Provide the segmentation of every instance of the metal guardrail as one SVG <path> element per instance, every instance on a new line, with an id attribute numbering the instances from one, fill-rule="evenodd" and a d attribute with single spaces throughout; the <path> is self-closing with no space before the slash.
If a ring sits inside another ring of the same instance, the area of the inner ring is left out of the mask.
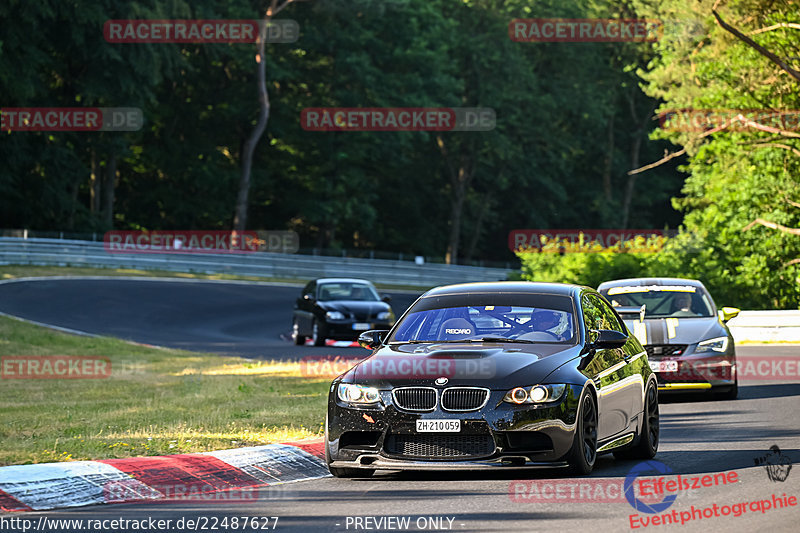
<path id="1" fill-rule="evenodd" d="M 230 254 L 123 254 L 106 252 L 102 242 L 54 239 L 28 239 L 0 237 L 0 264 L 142 269 L 211 274 L 225 274 L 271 278 L 305 280 L 323 277 L 351 277 L 364 278 L 380 283 L 424 288 L 455 283 L 505 280 L 511 270 L 457 265 L 427 264 L 421 265 L 403 261 L 262 253 Z M 728 324 L 736 341 L 771 341 L 800 342 L 800 310 L 779 311 L 743 311 Z"/>
<path id="2" fill-rule="evenodd" d="M 728 326 L 736 342 L 746 341 L 755 342 L 800 342 L 800 310 L 782 310 L 780 311 L 743 311 L 735 318 L 728 322 Z"/>
<path id="3" fill-rule="evenodd" d="M 160 254 L 149 253 L 135 254 L 108 253 L 101 242 L 53 239 L 28 239 L 0 237 L 0 264 L 142 269 L 211 274 L 224 274 L 273 278 L 305 280 L 323 277 L 346 277 L 365 278 L 377 283 L 425 287 L 456 283 L 505 280 L 512 270 L 458 265 L 428 264 L 419 265 L 405 261 L 373 259 L 342 258 L 326 256 L 308 256 L 268 253 L 214 254 L 190 254 L 186 253 Z"/>
<path id="4" fill-rule="evenodd" d="M 381 259 L 393 261 L 416 261 L 418 254 L 359 248 L 329 248 L 308 246 L 306 241 L 306 246 L 301 246 L 296 253 L 302 255 L 341 257 L 368 259 Z M 7 237 L 26 239 L 50 239 L 101 242 L 105 240 L 106 233 L 100 232 L 91 232 L 49 231 L 22 229 L 7 229 L 0 229 L 0 238 Z M 497 268 L 503 270 L 518 270 L 518 260 L 506 261 L 461 258 L 458 264 L 486 268 Z M 424 255 L 424 264 L 447 264 L 443 256 Z M 282 250 L 271 249 L 266 251 L 277 253 L 288 253 Z M 282 232 L 285 230 L 275 230 L 275 232 Z M 174 233 L 168 231 L 160 233 Z"/>

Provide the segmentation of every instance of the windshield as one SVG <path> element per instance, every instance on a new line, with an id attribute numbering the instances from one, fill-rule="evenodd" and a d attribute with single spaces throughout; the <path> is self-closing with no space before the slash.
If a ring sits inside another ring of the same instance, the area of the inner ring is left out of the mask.
<path id="1" fill-rule="evenodd" d="M 494 341 L 530 343 L 574 343 L 575 322 L 570 298 L 547 295 L 510 295 L 483 295 L 483 298 L 471 298 L 475 303 L 466 303 L 464 297 L 440 297 L 431 302 L 421 299 L 402 320 L 388 342 L 490 342 Z"/>
<path id="2" fill-rule="evenodd" d="M 377 293 L 373 287 L 364 283 L 350 282 L 338 282 L 334 283 L 326 283 L 319 286 L 318 291 L 318 300 L 321 301 L 347 300 L 352 301 L 379 301 L 380 299 Z"/>
<path id="3" fill-rule="evenodd" d="M 634 307 L 638 309 L 645 305 L 645 318 L 681 318 L 714 317 L 713 306 L 707 293 L 700 288 L 692 286 L 620 286 L 600 291 L 609 301 L 615 309 Z"/>

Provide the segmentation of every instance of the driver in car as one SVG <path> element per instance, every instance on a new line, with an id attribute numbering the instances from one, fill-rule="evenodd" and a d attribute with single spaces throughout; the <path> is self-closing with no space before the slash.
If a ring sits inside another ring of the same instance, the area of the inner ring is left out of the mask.
<path id="1" fill-rule="evenodd" d="M 693 312 L 691 308 L 692 304 L 692 295 L 684 292 L 685 293 L 679 293 L 673 297 L 672 306 L 672 311 L 671 316 L 676 317 L 682 317 L 697 316 L 697 313 Z"/>
<path id="2" fill-rule="evenodd" d="M 560 324 L 561 318 L 560 313 L 551 310 L 537 309 L 532 312 L 531 317 L 531 321 L 532 331 L 537 332 L 546 332 L 561 341 L 565 340 L 562 336 L 552 331 L 551 330 Z"/>
<path id="3" fill-rule="evenodd" d="M 353 286 L 351 289 L 350 299 L 354 301 L 360 301 L 365 300 L 365 291 L 363 287 L 357 286 Z"/>

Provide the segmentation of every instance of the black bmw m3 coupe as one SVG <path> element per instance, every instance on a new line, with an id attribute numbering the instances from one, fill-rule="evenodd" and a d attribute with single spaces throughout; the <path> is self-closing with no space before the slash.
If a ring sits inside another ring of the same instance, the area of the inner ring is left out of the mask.
<path id="1" fill-rule="evenodd" d="M 599 454 L 613 452 L 616 456 L 647 459 L 656 455 L 659 439 L 658 387 L 644 349 L 606 300 L 591 288 L 564 284 L 517 282 L 492 282 L 444 286 L 425 292 L 389 331 L 370 330 L 360 335 L 359 342 L 374 352 L 332 382 L 329 392 L 325 441 L 326 460 L 333 476 L 362 478 L 378 470 L 532 467 L 567 467 L 577 474 L 590 473 Z"/>

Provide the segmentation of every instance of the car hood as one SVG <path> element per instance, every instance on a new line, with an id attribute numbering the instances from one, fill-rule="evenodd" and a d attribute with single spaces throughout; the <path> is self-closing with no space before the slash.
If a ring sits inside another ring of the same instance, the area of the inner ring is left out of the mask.
<path id="1" fill-rule="evenodd" d="M 362 318 L 373 317 L 378 313 L 390 310 L 390 306 L 386 303 L 381 301 L 362 301 L 338 300 L 336 301 L 330 301 L 318 302 L 319 307 L 326 311 L 330 311 L 335 310 L 343 313 L 347 316 L 352 316 L 356 318 Z"/>
<path id="2" fill-rule="evenodd" d="M 725 336 L 729 333 L 716 317 L 670 318 L 647 318 L 642 322 L 637 318 L 623 317 L 627 327 L 640 341 L 644 345 L 683 344 L 689 345 L 703 341 L 711 338 Z"/>
<path id="3" fill-rule="evenodd" d="M 401 344 L 385 346 L 355 366 L 343 377 L 344 381 L 353 382 L 385 389 L 401 386 L 417 385 L 428 386 L 442 386 L 441 382 L 437 383 L 437 378 L 447 378 L 446 386 L 469 386 L 484 387 L 496 390 L 535 384 L 569 360 L 579 356 L 579 346 L 573 345 L 540 344 L 462 343 L 442 343 L 438 344 Z"/>

